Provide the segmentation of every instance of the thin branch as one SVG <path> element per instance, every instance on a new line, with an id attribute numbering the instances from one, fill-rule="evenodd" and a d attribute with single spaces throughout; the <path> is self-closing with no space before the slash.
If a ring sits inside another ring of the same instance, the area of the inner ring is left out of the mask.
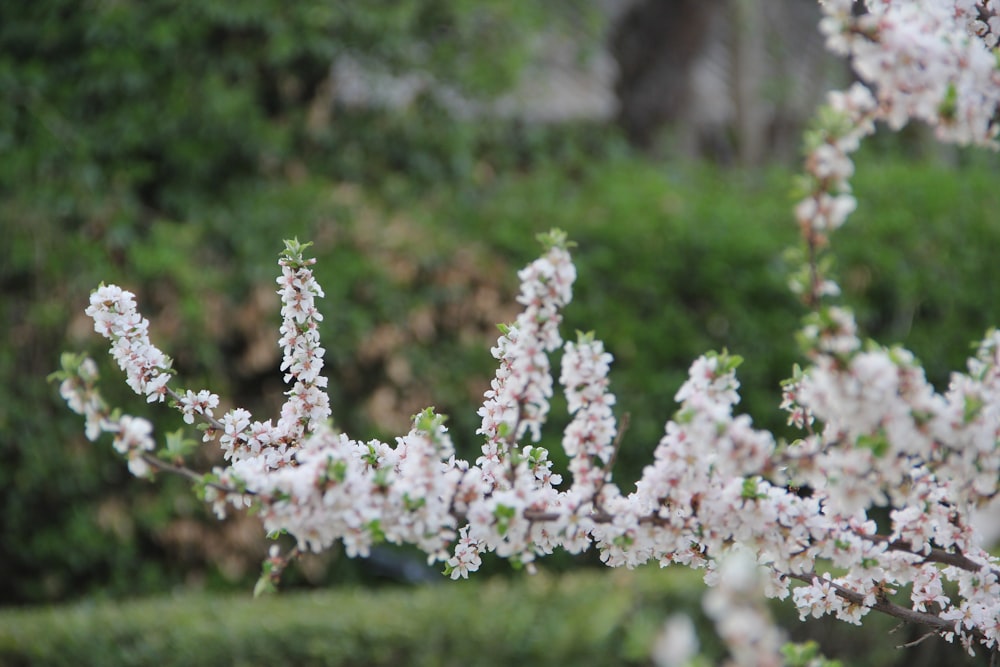
<path id="1" fill-rule="evenodd" d="M 928 632 L 917 639 L 910 642 L 905 643 L 896 647 L 900 649 L 905 648 L 909 648 L 914 647 L 922 643 L 929 638 L 937 636 L 935 632 Z"/>
<path id="2" fill-rule="evenodd" d="M 157 457 L 150 454 L 142 454 L 141 459 L 151 467 L 164 472 L 181 476 L 193 482 L 216 490 L 226 494 L 237 494 L 241 495 L 258 496 L 265 500 L 265 497 L 251 490 L 242 490 L 216 482 L 205 481 L 204 475 L 184 466 L 172 464 Z"/>
<path id="3" fill-rule="evenodd" d="M 1000 579 L 1000 570 L 978 562 L 960 553 L 953 553 L 937 547 L 932 547 L 929 553 L 922 553 L 914 550 L 910 542 L 903 540 L 890 540 L 889 536 L 879 535 L 867 535 L 860 532 L 856 532 L 860 537 L 881 543 L 886 543 L 889 550 L 906 552 L 922 558 L 924 563 L 931 562 L 957 567 L 970 572 L 980 572 L 986 568 Z"/>
<path id="4" fill-rule="evenodd" d="M 212 428 L 221 431 L 225 432 L 225 426 L 218 420 L 211 416 L 198 412 L 197 415 Z M 165 388 L 166 392 L 172 399 L 178 403 L 180 403 L 183 398 L 168 385 Z"/>
<path id="5" fill-rule="evenodd" d="M 806 296 L 806 306 L 813 310 L 817 309 L 821 300 L 820 295 L 820 279 L 818 263 L 818 243 L 816 237 L 816 232 L 810 227 L 806 237 L 809 256 L 808 262 L 810 273 L 810 281 L 809 292 Z"/>

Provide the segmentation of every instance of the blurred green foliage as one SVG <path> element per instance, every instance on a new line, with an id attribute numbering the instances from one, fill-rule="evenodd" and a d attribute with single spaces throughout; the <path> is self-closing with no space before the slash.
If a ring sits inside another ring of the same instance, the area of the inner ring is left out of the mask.
<path id="1" fill-rule="evenodd" d="M 445 0 L 394 0 L 374 8 L 354 3 L 305 2 L 288 4 L 269 0 L 202 2 L 171 0 L 119 3 L 48 0 L 29 3 L 6 3 L 0 11 L 0 86 L 7 102 L 0 118 L 0 147 L 5 153 L 0 179 L 5 186 L 34 185 L 15 191 L 27 204 L 48 200 L 48 211 L 83 218 L 102 210 L 112 224 L 118 216 L 150 213 L 174 217 L 211 191 L 218 195 L 241 176 L 280 172 L 292 155 L 301 155 L 309 144 L 306 117 L 311 105 L 328 105 L 328 81 L 333 60 L 343 53 L 393 69 L 427 70 L 445 82 L 472 93 L 495 93 L 511 83 L 528 52 L 526 43 L 547 13 L 534 3 L 460 2 Z"/>
<path id="2" fill-rule="evenodd" d="M 654 567 L 625 571 L 523 576 L 510 580 L 486 579 L 405 590 L 340 590 L 269 597 L 184 595 L 122 603 L 87 603 L 27 610 L 0 610 L 0 664 L 11 666 L 58 667 L 163 665 L 328 665 L 649 665 L 653 645 L 667 615 L 684 614 L 693 618 L 705 664 L 719 664 L 726 650 L 700 609 L 702 586 L 698 573 L 685 570 L 667 573 Z M 872 614 L 861 629 L 828 619 L 795 624 L 797 641 L 813 636 L 828 657 L 838 657 L 846 666 L 869 667 L 988 664 L 986 658 L 970 659 L 959 647 L 935 638 L 903 650 L 895 646 L 920 636 L 892 635 L 893 619 Z"/>
<path id="3" fill-rule="evenodd" d="M 589 164 L 537 168 L 526 173 L 506 173 L 466 198 L 445 187 L 425 197 L 427 218 L 459 235 L 471 225 L 490 239 L 488 243 L 522 263 L 534 257 L 538 245 L 527 240 L 553 226 L 566 230 L 579 247 L 574 251 L 579 273 L 574 304 L 567 310 L 565 332 L 595 330 L 615 357 L 611 387 L 619 396 L 617 411 L 632 413 L 615 477 L 630 482 L 639 476 L 675 407 L 673 398 L 694 358 L 708 350 L 726 348 L 746 359 L 737 373 L 743 384 L 741 406 L 760 427 L 791 436 L 781 411 L 779 383 L 800 358 L 793 336 L 803 311 L 786 286 L 789 266 L 784 250 L 797 244 L 789 193 L 792 174 L 780 166 L 754 173 L 721 170 L 703 165 L 651 165 L 638 158 L 606 156 Z M 909 347 L 925 362 L 929 379 L 943 390 L 952 370 L 962 370 L 972 344 L 1000 317 L 1000 288 L 991 277 L 991 251 L 1000 241 L 1000 227 L 991 221 L 1000 200 L 990 162 L 977 162 L 961 169 L 936 161 L 912 162 L 869 153 L 860 155 L 854 191 L 860 202 L 856 216 L 831 240 L 845 302 L 857 310 L 863 335 Z M 558 436 L 547 443 L 558 450 Z"/>
<path id="4" fill-rule="evenodd" d="M 325 109 L 330 60 L 345 51 L 390 69 L 417 66 L 474 93 L 493 93 L 513 79 L 545 14 L 531 3 L 414 0 L 372 9 L 358 3 L 197 2 L 0 2 L 0 144 L 1 316 L 9 328 L 0 352 L 0 534 L 0 604 L 143 594 L 179 585 L 250 588 L 264 547 L 254 519 L 216 524 L 179 479 L 162 479 L 152 485 L 132 479 L 106 442 L 86 443 L 81 424 L 44 381 L 63 349 L 87 350 L 100 362 L 109 401 L 155 420 L 160 434 L 178 427 L 176 416 L 129 395 L 82 312 L 90 290 L 104 280 L 136 291 L 154 338 L 175 360 L 181 387 L 210 389 L 266 418 L 276 413 L 282 397 L 273 276 L 284 237 L 316 241 L 317 276 L 326 291 L 323 333 L 335 420 L 355 437 L 392 437 L 426 404 L 446 413 L 463 456 L 477 456 L 475 409 L 494 369 L 489 353 L 497 321 L 513 319 L 517 268 L 538 254 L 534 234 L 561 226 L 575 242 L 580 278 L 564 331 L 594 330 L 616 357 L 611 386 L 632 418 L 616 473 L 626 489 L 649 460 L 691 361 L 706 350 L 726 348 L 745 357 L 743 404 L 759 425 L 782 431 L 778 384 L 797 358 L 792 332 L 802 312 L 785 287 L 784 249 L 795 242 L 786 169 L 746 173 L 685 164 L 655 164 L 630 153 L 610 129 L 584 124 L 549 128 L 508 121 L 455 121 L 425 97 L 401 112 Z M 990 166 L 977 161 L 960 167 L 866 156 L 858 164 L 858 215 L 834 240 L 847 297 L 871 336 L 912 346 L 940 387 L 998 313 L 992 256 L 1000 235 L 992 220 L 1000 198 Z M 349 581 L 360 575 L 335 554 L 305 579 Z M 564 416 L 557 402 L 547 445 L 556 452 Z M 219 458 L 205 452 L 194 463 L 207 468 Z"/>

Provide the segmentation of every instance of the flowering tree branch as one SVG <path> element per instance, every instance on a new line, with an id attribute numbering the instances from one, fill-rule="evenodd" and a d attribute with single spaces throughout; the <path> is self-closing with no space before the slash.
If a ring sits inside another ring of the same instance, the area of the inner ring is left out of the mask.
<path id="1" fill-rule="evenodd" d="M 998 2 L 871 1 L 866 14 L 855 16 L 850 0 L 827 0 L 821 29 L 831 49 L 850 58 L 862 81 L 831 95 L 806 140 L 805 178 L 795 213 L 806 247 L 804 262 L 791 284 L 812 311 L 799 335 L 808 363 L 783 385 L 783 406 L 803 437 L 784 444 L 737 412 L 740 358 L 722 351 L 697 358 L 676 397 L 679 406 L 635 488 L 626 495 L 610 473 L 624 426 L 616 422 L 608 379 L 612 357 L 592 333 L 564 343 L 559 328 L 576 274 L 565 235 L 557 231 L 543 237 L 544 254 L 519 273 L 521 314 L 502 330 L 492 353 L 499 365 L 479 412 L 483 445 L 474 463 L 457 458 L 443 418 L 428 407 L 394 443 L 356 440 L 331 428 L 315 299 L 323 295 L 301 243 L 289 241 L 280 262 L 281 334 L 287 398 L 277 422 L 256 420 L 241 407 L 216 416 L 220 398 L 210 392 L 173 389 L 171 360 L 151 343 L 132 294 L 112 285 L 97 289 L 87 310 L 134 391 L 152 402 L 170 402 L 190 425 L 199 419 L 205 441 L 218 441 L 227 464 L 203 475 L 182 464 L 194 444 L 173 433 L 156 457 L 150 422 L 109 410 L 96 391 L 96 366 L 88 359 L 65 355 L 60 390 L 72 409 L 84 415 L 90 440 L 107 431 L 138 477 L 159 469 L 195 479 L 220 516 L 228 506 L 255 506 L 268 533 L 288 532 L 297 542 L 293 552 L 324 549 L 341 540 L 349 556 L 363 556 L 379 541 L 414 544 L 455 579 L 477 571 L 486 551 L 525 565 L 559 547 L 573 553 L 595 546 L 606 565 L 632 567 L 651 561 L 706 569 L 706 581 L 724 586 L 727 557 L 749 553 L 767 597 L 792 598 L 802 617 L 830 614 L 854 624 L 872 610 L 925 626 L 947 639 L 997 650 L 1000 631 L 1000 567 L 971 526 L 970 513 L 996 496 L 1000 471 L 1000 332 L 989 331 L 963 373 L 955 373 L 946 392 L 936 392 L 909 351 L 862 343 L 851 311 L 829 303 L 840 293 L 826 262 L 831 237 L 857 205 L 849 186 L 853 153 L 879 121 L 896 130 L 911 119 L 929 122 L 943 141 L 996 147 L 1000 102 Z M 570 477 L 566 484 L 539 443 L 554 390 L 549 354 L 563 350 L 559 381 L 572 418 L 562 437 Z M 265 588 L 273 584 L 288 558 L 274 552 L 265 564 Z M 888 507 L 890 522 L 880 532 L 869 512 Z M 765 664 L 759 641 L 743 664 Z M 730 642 L 753 640 L 729 628 Z"/>
<path id="2" fill-rule="evenodd" d="M 808 584 L 813 587 L 817 586 L 827 591 L 827 595 L 832 593 L 848 604 L 863 607 L 868 607 L 872 610 L 883 613 L 906 622 L 925 626 L 940 634 L 952 633 L 954 628 L 953 623 L 943 619 L 936 614 L 918 611 L 894 603 L 883 597 L 876 598 L 874 602 L 866 601 L 865 596 L 819 576 L 814 572 L 806 573 L 789 574 L 788 576 Z"/>

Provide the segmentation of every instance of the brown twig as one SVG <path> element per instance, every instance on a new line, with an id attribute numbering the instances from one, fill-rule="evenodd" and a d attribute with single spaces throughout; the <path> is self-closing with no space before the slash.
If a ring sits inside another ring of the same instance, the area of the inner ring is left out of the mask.
<path id="1" fill-rule="evenodd" d="M 905 643 L 896 647 L 900 649 L 905 648 L 909 648 L 914 647 L 922 643 L 930 637 L 938 636 L 933 632 L 928 632 L 923 635 L 917 639 L 910 642 Z"/>
<path id="2" fill-rule="evenodd" d="M 886 543 L 889 550 L 906 552 L 921 558 L 926 563 L 932 562 L 956 567 L 971 572 L 978 572 L 987 569 L 1000 579 L 1000 570 L 993 568 L 969 558 L 963 554 L 950 552 L 940 548 L 934 547 L 927 553 L 914 551 L 912 545 L 906 540 L 890 540 L 889 536 L 879 535 L 867 535 L 860 532 L 856 532 L 860 537 L 881 543 Z"/>
<path id="3" fill-rule="evenodd" d="M 917 611 L 894 603 L 883 597 L 877 597 L 874 603 L 870 605 L 866 604 L 864 595 L 846 588 L 831 581 L 830 584 L 838 596 L 850 603 L 866 607 L 910 623 L 914 623 L 930 627 L 937 635 L 956 631 L 956 626 L 954 622 L 943 619 L 932 613 Z M 793 573 L 782 573 L 783 576 L 810 584 L 817 580 L 826 581 L 813 572 L 799 574 Z M 976 637 L 981 639 L 981 631 L 973 629 L 972 634 Z"/>
<path id="4" fill-rule="evenodd" d="M 142 454 L 141 459 L 150 466 L 164 472 L 181 476 L 195 483 L 201 484 L 226 494 L 234 494 L 254 496 L 259 496 L 259 494 L 251 490 L 242 490 L 216 482 L 212 482 L 204 480 L 204 475 L 184 466 L 172 464 L 150 454 Z"/>

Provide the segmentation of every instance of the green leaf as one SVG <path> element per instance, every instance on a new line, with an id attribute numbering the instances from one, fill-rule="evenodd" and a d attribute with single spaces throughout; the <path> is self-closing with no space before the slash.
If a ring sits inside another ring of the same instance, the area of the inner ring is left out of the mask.
<path id="1" fill-rule="evenodd" d="M 510 521 L 516 514 L 516 508 L 502 504 L 498 504 L 494 511 L 494 515 L 497 525 L 497 531 L 501 536 L 505 535 L 509 527 Z"/>
<path id="2" fill-rule="evenodd" d="M 678 424 L 682 425 L 689 424 L 694 420 L 695 412 L 693 409 L 688 408 L 679 410 L 674 414 L 674 421 Z"/>
<path id="3" fill-rule="evenodd" d="M 539 234 L 536 237 L 546 251 L 555 248 L 566 250 L 575 247 L 575 243 L 568 240 L 568 235 L 562 229 L 554 228 L 548 232 Z"/>
<path id="4" fill-rule="evenodd" d="M 412 512 L 417 510 L 426 505 L 426 498 L 422 498 L 424 497 L 413 499 L 406 492 L 403 496 L 404 505 L 408 511 Z"/>
<path id="5" fill-rule="evenodd" d="M 421 431 L 430 434 L 435 434 L 441 426 L 443 426 L 447 418 L 445 415 L 439 415 L 435 413 L 433 406 L 426 408 L 420 413 L 413 418 L 415 430 Z"/>
<path id="6" fill-rule="evenodd" d="M 182 461 L 195 451 L 198 444 L 195 440 L 183 437 L 185 433 L 184 429 L 179 429 L 175 431 L 167 433 L 165 437 L 165 446 L 157 452 L 157 456 L 166 461 Z"/>
<path id="7" fill-rule="evenodd" d="M 285 246 L 284 256 L 291 260 L 301 260 L 303 252 L 313 244 L 312 242 L 300 243 L 296 237 L 291 240 L 284 240 Z"/>
<path id="8" fill-rule="evenodd" d="M 741 492 L 741 498 L 745 500 L 757 500 L 766 498 L 766 494 L 759 491 L 758 488 L 758 483 L 759 477 L 750 477 L 744 479 Z"/>
<path id="9" fill-rule="evenodd" d="M 946 121 L 954 121 L 957 111 L 957 90 L 953 82 L 949 82 L 945 95 L 938 107 L 938 112 L 942 119 Z"/>
<path id="10" fill-rule="evenodd" d="M 274 580 L 273 565 L 269 560 L 263 563 L 262 572 L 255 585 L 253 591 L 253 596 L 255 599 L 265 595 L 273 594 L 277 592 L 277 587 Z"/>
<path id="11" fill-rule="evenodd" d="M 878 458 L 883 458 L 890 448 L 890 444 L 884 431 L 881 430 L 876 433 L 859 436 L 856 442 L 857 447 L 871 450 L 874 456 Z"/>
<path id="12" fill-rule="evenodd" d="M 340 460 L 328 459 L 326 470 L 327 479 L 336 481 L 341 484 L 346 478 L 347 468 L 348 466 L 346 461 Z"/>
<path id="13" fill-rule="evenodd" d="M 965 424 L 969 424 L 976 420 L 981 412 L 985 405 L 985 401 L 981 396 L 966 394 L 964 397 L 963 412 L 963 419 Z"/>
<path id="14" fill-rule="evenodd" d="M 386 535 L 381 527 L 380 520 L 374 519 L 368 523 L 366 527 L 371 537 L 374 544 L 379 544 L 386 541 Z"/>
<path id="15" fill-rule="evenodd" d="M 220 477 L 216 473 L 210 472 L 204 474 L 199 481 L 194 482 L 194 490 L 197 497 L 203 501 L 206 499 L 206 491 L 209 486 L 221 483 Z"/>

